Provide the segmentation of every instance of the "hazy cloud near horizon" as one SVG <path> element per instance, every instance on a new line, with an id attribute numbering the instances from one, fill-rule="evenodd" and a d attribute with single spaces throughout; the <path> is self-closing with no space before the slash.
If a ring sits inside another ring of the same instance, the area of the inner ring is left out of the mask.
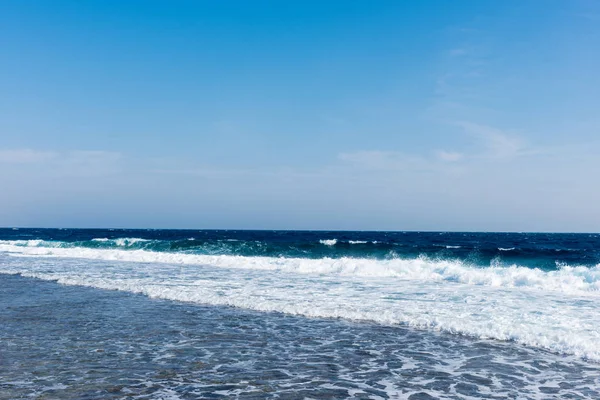
<path id="1" fill-rule="evenodd" d="M 0 184 L 7 190 L 2 198 L 3 219 L 14 222 L 4 226 L 136 227 L 233 228 L 264 228 L 300 229 L 506 230 L 559 231 L 574 217 L 586 220 L 585 210 L 596 207 L 595 186 L 582 184 L 571 178 L 581 170 L 598 171 L 599 163 L 592 153 L 548 153 L 537 156 L 537 170 L 527 169 L 529 161 L 525 157 L 508 159 L 469 157 L 447 160 L 432 154 L 424 156 L 376 151 L 341 153 L 328 164 L 317 168 L 268 167 L 231 169 L 224 167 L 159 162 L 94 151 L 73 151 L 60 161 L 53 157 L 0 158 L 0 163 L 10 170 L 9 164 L 22 166 L 11 174 L 0 177 Z M 594 231 L 593 217 L 588 225 L 582 224 L 581 231 Z M 524 224 L 523 220 L 533 216 L 543 223 Z M 30 150 L 20 154 L 49 154 L 49 152 Z M 569 169 L 559 165 L 556 160 L 571 162 Z M 94 216 L 98 221 L 92 225 L 86 221 Z M 22 168 L 25 161 L 35 168 Z M 14 210 L 26 217 L 15 218 Z M 52 214 L 47 213 L 48 206 L 54 210 Z M 230 218 L 233 224 L 222 224 Z"/>

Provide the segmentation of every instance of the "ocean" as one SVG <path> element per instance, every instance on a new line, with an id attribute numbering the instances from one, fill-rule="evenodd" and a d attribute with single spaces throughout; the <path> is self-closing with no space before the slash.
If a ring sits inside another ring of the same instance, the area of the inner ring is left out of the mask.
<path id="1" fill-rule="evenodd" d="M 196 399 L 201 398 L 284 399 L 600 399 L 600 234 L 397 232 L 66 229 L 7 229 L 0 229 L 0 399 Z"/>

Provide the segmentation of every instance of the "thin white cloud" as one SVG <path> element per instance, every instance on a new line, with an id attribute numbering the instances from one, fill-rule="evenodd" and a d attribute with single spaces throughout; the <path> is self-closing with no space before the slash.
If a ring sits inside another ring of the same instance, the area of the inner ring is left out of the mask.
<path id="1" fill-rule="evenodd" d="M 94 164 L 103 163 L 107 163 L 111 164 L 117 162 L 123 158 L 121 154 L 116 152 L 99 151 L 91 150 L 76 150 L 65 153 L 63 159 L 64 163 L 87 165 Z"/>
<path id="2" fill-rule="evenodd" d="M 504 159 L 537 153 L 528 146 L 522 138 L 511 133 L 503 130 L 488 126 L 464 121 L 454 123 L 460 127 L 467 133 L 476 138 L 484 148 L 484 152 L 480 155 L 487 158 Z"/>
<path id="3" fill-rule="evenodd" d="M 17 164 L 31 164 L 47 162 L 57 158 L 58 157 L 58 153 L 51 151 L 42 151 L 31 149 L 8 149 L 4 150 L 0 150 L 0 163 Z"/>
<path id="4" fill-rule="evenodd" d="M 365 169 L 378 170 L 390 170 L 419 169 L 428 168 L 429 166 L 427 161 L 421 157 L 407 155 L 400 152 L 371 150 L 373 151 L 361 151 L 350 153 L 342 153 L 338 155 L 338 159 L 351 164 Z"/>
<path id="5" fill-rule="evenodd" d="M 55 151 L 28 149 L 4 149 L 0 151 L 0 163 L 19 165 L 23 167 L 27 165 L 43 171 L 61 175 L 95 175 L 114 171 L 123 158 L 120 153 L 114 152 L 91 150 L 76 150 L 59 152 Z"/>
<path id="6" fill-rule="evenodd" d="M 383 151 L 377 150 L 340 153 L 337 158 L 346 165 L 365 171 L 414 172 L 434 171 L 457 174 L 461 174 L 473 167 L 477 161 L 492 160 L 509 160 L 518 157 L 547 153 L 541 149 L 529 146 L 523 138 L 510 131 L 503 130 L 489 126 L 466 121 L 459 121 L 450 124 L 461 127 L 472 139 L 476 147 L 470 151 L 460 151 L 439 149 L 432 152 L 430 156 L 415 154 L 410 154 L 394 151 Z"/>
<path id="7" fill-rule="evenodd" d="M 464 156 L 462 153 L 456 152 L 451 152 L 442 150 L 438 150 L 435 154 L 436 154 L 437 158 L 443 161 L 448 162 L 456 162 L 462 160 Z"/>
<path id="8" fill-rule="evenodd" d="M 383 175 L 390 173 L 396 177 L 398 173 L 407 174 L 412 174 L 429 173 L 441 176 L 456 176 L 464 173 L 465 169 L 458 161 L 462 159 L 463 155 L 459 153 L 441 151 L 428 156 L 391 151 L 360 151 L 352 153 L 342 153 L 338 155 L 338 160 L 342 161 L 343 165 L 338 165 L 345 174 L 352 173 L 352 169 L 349 170 L 345 168 L 352 167 L 355 171 L 372 172 L 379 172 Z"/>

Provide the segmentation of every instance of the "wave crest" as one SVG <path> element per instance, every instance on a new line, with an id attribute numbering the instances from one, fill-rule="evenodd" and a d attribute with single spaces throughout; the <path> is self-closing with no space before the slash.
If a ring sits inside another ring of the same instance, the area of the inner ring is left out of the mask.
<path id="1" fill-rule="evenodd" d="M 335 239 L 324 239 L 319 241 L 321 244 L 329 246 L 333 246 L 337 244 L 338 240 L 334 238 Z"/>

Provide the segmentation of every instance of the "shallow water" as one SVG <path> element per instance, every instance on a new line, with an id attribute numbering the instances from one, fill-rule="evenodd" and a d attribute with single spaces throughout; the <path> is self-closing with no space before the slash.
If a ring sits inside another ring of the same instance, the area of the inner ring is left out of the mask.
<path id="1" fill-rule="evenodd" d="M 563 356 L 510 342 L 474 339 L 459 335 L 335 319 L 299 317 L 272 312 L 259 312 L 221 306 L 208 306 L 157 299 L 125 292 L 64 285 L 20 276 L 0 274 L 0 399 L 167 399 L 234 398 L 334 399 L 343 398 L 376 399 L 467 399 L 494 398 L 545 399 L 549 398 L 600 399 L 600 365 L 571 356 Z"/>

